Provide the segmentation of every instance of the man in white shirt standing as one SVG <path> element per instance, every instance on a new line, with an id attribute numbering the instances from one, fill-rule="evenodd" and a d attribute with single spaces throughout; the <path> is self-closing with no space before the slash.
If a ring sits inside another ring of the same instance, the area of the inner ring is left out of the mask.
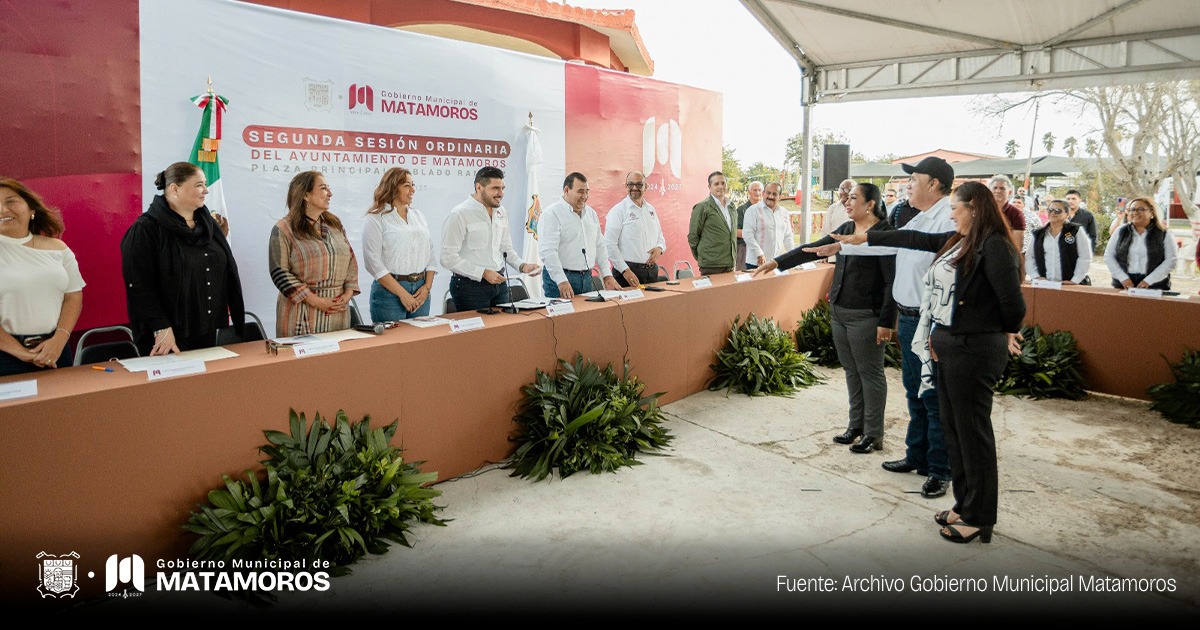
<path id="1" fill-rule="evenodd" d="M 642 173 L 636 171 L 628 174 L 626 178 L 627 197 L 612 207 L 606 216 L 605 235 L 608 256 L 617 282 L 621 287 L 636 287 L 642 284 L 656 282 L 658 278 L 657 260 L 666 250 L 665 238 L 655 208 L 644 198 L 645 178 Z"/>
<path id="2" fill-rule="evenodd" d="M 574 295 L 592 291 L 592 267 L 597 267 L 607 290 L 619 290 L 619 286 L 612 276 L 606 245 L 597 213 L 586 202 L 590 192 L 585 175 L 573 171 L 564 179 L 563 196 L 544 210 L 539 220 L 538 233 L 538 248 L 544 265 L 543 286 L 546 297 L 571 299 Z"/>
<path id="3" fill-rule="evenodd" d="M 745 219 L 742 231 L 746 245 L 745 269 L 754 269 L 760 266 L 793 248 L 793 231 L 789 213 L 777 204 L 782 190 L 780 184 L 773 182 L 766 186 L 762 201 L 749 207 L 745 213 Z"/>
<path id="4" fill-rule="evenodd" d="M 898 335 L 902 356 L 902 379 L 908 401 L 910 419 L 906 440 L 906 455 L 904 459 L 883 462 L 882 468 L 897 473 L 917 472 L 928 477 L 922 488 L 922 497 L 933 498 L 945 495 L 951 479 L 949 460 L 939 414 L 940 410 L 937 388 L 937 363 L 933 364 L 933 388 L 920 393 L 922 360 L 910 349 L 919 321 L 925 274 L 935 257 L 934 253 L 912 249 L 835 244 L 812 249 L 818 256 L 829 256 L 839 252 L 844 255 L 896 255 L 896 271 L 893 287 L 893 295 L 899 312 Z M 919 212 L 899 229 L 912 230 L 933 234 L 954 231 L 956 225 L 951 221 L 949 196 L 954 180 L 953 168 L 943 159 L 930 156 L 915 165 L 902 164 L 902 169 L 911 175 L 908 182 L 909 205 Z"/>
<path id="5" fill-rule="evenodd" d="M 505 264 L 511 265 L 522 273 L 533 275 L 541 269 L 538 265 L 524 262 L 513 248 L 506 210 L 501 204 L 505 188 L 503 171 L 495 167 L 484 167 L 478 171 L 474 181 L 475 193 L 453 209 L 444 224 L 441 263 L 453 273 L 449 292 L 458 312 L 487 308 L 510 300 L 503 269 Z"/>
<path id="6" fill-rule="evenodd" d="M 849 194 L 857 184 L 854 180 L 846 179 L 840 183 L 837 193 L 837 200 L 829 206 L 822 227 L 822 234 L 826 235 L 849 220 L 848 212 L 845 206 L 849 199 Z"/>

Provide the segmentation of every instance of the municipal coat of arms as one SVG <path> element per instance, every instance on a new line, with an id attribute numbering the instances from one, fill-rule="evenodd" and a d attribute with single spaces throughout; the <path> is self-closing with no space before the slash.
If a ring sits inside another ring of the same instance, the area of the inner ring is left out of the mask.
<path id="1" fill-rule="evenodd" d="M 332 80 L 320 81 L 305 77 L 304 81 L 305 107 L 311 111 L 331 111 L 333 106 L 332 99 Z"/>
<path id="2" fill-rule="evenodd" d="M 39 567 L 40 584 L 38 590 L 42 597 L 74 597 L 80 588 L 76 583 L 78 570 L 74 562 L 80 557 L 75 551 L 59 556 L 40 551 L 36 557 L 42 561 Z"/>

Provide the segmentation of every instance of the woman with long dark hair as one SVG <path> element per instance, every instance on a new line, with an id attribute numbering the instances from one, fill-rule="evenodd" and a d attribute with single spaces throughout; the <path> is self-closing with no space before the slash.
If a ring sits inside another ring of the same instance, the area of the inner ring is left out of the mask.
<path id="1" fill-rule="evenodd" d="M 276 330 L 278 336 L 291 336 L 348 329 L 351 324 L 349 306 L 351 298 L 358 293 L 358 265 L 341 221 L 329 210 L 332 192 L 323 175 L 316 171 L 308 171 L 296 175 L 289 184 L 287 199 L 288 215 L 273 227 L 269 243 L 269 262 L 271 278 L 281 294 L 277 297 Z"/>
<path id="2" fill-rule="evenodd" d="M 122 264 L 129 317 L 140 352 L 144 355 L 159 355 L 215 346 L 216 330 L 232 323 L 240 333 L 244 323 L 244 303 L 237 265 L 226 237 L 224 220 L 215 218 L 204 204 L 208 191 L 205 174 L 197 165 L 177 161 L 155 177 L 155 185 L 162 193 L 154 197 L 149 208 L 128 229 L 121 242 Z"/>
<path id="3" fill-rule="evenodd" d="M 46 368 L 66 367 L 71 364 L 72 354 L 67 346 L 70 335 L 81 313 L 83 281 L 74 253 L 58 238 L 64 230 L 63 221 L 58 211 L 45 205 L 39 196 L 15 179 L 0 178 L 0 376 L 37 371 Z"/>
<path id="4" fill-rule="evenodd" d="M 836 443 L 849 445 L 853 453 L 869 453 L 882 448 L 887 387 L 884 371 L 884 353 L 896 323 L 896 311 L 891 292 L 895 271 L 895 256 L 849 256 L 838 254 L 829 296 L 832 332 L 839 360 L 844 369 L 849 395 L 849 423 L 845 431 L 832 439 Z M 820 259 L 815 255 L 801 250 L 833 243 L 835 235 L 864 234 L 892 230 L 878 186 L 868 183 L 856 185 L 851 191 L 845 206 L 850 219 L 819 240 L 793 249 L 768 262 L 755 271 L 756 276 Z"/>
<path id="5" fill-rule="evenodd" d="M 914 248 L 938 253 L 926 276 L 920 323 L 912 348 L 924 362 L 937 361 L 937 391 L 951 466 L 955 506 L 934 515 L 942 537 L 953 542 L 990 541 L 997 515 L 998 483 L 996 451 L 991 419 L 994 386 L 1002 375 L 1010 354 L 1020 354 L 1020 326 L 1026 310 L 1020 286 L 1020 261 L 1008 226 L 987 186 L 969 181 L 952 192 L 952 216 L 956 231 L 933 235 L 912 231 L 874 232 L 835 238 L 842 242 Z M 922 388 L 931 387 L 929 369 L 924 369 Z"/>

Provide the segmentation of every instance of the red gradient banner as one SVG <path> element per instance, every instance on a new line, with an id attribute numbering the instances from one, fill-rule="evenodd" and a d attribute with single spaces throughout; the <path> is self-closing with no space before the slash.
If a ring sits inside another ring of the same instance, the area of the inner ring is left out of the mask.
<path id="1" fill-rule="evenodd" d="M 589 204 L 600 214 L 602 224 L 609 209 L 627 195 L 624 180 L 628 171 L 641 170 L 647 177 L 646 199 L 657 209 L 669 249 L 659 262 L 670 273 L 675 261 L 688 261 L 697 270 L 686 239 L 692 207 L 707 195 L 707 174 L 722 167 L 722 96 L 717 93 L 569 63 L 565 69 L 566 97 L 566 172 L 579 171 L 588 176 L 591 193 Z"/>

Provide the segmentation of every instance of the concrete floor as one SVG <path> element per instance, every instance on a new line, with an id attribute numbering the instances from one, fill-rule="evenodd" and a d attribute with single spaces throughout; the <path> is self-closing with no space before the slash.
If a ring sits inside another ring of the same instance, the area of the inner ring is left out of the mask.
<path id="1" fill-rule="evenodd" d="M 905 405 L 898 372 L 890 369 L 886 450 L 868 455 L 853 454 L 829 439 L 844 428 L 845 387 L 840 370 L 822 370 L 829 380 L 790 399 L 702 393 L 666 406 L 675 440 L 666 456 L 643 457 L 644 465 L 601 476 L 584 474 L 535 484 L 496 470 L 440 484 L 447 527 L 418 526 L 411 549 L 398 546 L 355 564 L 352 575 L 333 579 L 328 592 L 283 594 L 266 615 L 385 614 L 393 618 L 481 616 L 501 620 L 564 613 L 575 619 L 616 615 L 632 620 L 648 614 L 695 617 L 770 617 L 929 618 L 961 612 L 1024 617 L 1200 617 L 1200 495 L 1194 482 L 1200 469 L 1200 432 L 1164 421 L 1139 401 L 1101 397 L 1079 402 L 997 398 L 993 415 L 1000 456 L 1001 513 L 992 544 L 953 545 L 941 539 L 931 516 L 953 501 L 920 497 L 921 477 L 882 471 L 881 461 L 902 457 Z M 237 617 L 255 610 L 209 596 L 154 595 L 152 600 L 97 607 L 112 612 L 185 607 Z M 1069 579 L 1072 592 L 998 592 L 999 582 L 1033 578 Z M 1156 592 L 1082 592 L 1085 579 L 1140 578 Z M 849 592 L 847 579 L 870 587 L 870 592 Z"/>

